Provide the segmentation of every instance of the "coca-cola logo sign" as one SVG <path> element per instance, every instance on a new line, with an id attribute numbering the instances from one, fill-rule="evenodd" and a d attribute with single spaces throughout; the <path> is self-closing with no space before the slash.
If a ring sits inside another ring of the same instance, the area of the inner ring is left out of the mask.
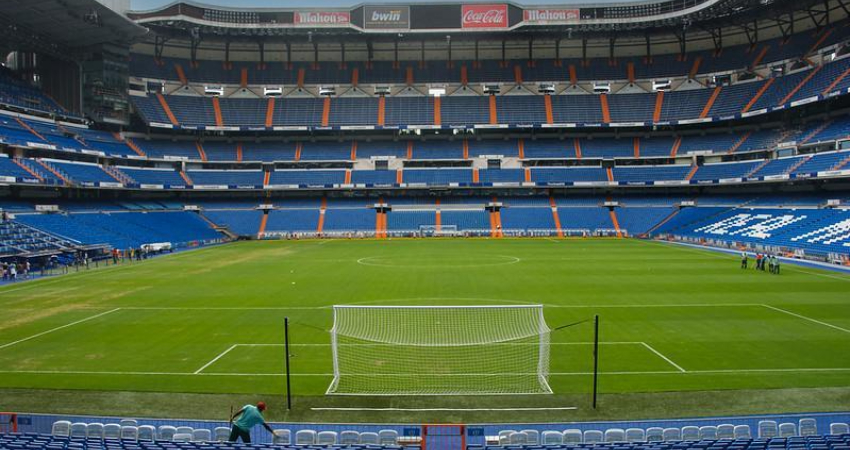
<path id="1" fill-rule="evenodd" d="M 294 24 L 302 26 L 333 26 L 348 25 L 350 22 L 350 12 L 295 12 L 294 17 Z"/>
<path id="2" fill-rule="evenodd" d="M 462 10 L 462 28 L 507 28 L 508 24 L 507 11 L 507 5 L 502 4 L 500 5 L 463 5 Z"/>
<path id="3" fill-rule="evenodd" d="M 524 10 L 523 14 L 525 22 L 543 24 L 554 24 L 574 22 L 579 20 L 579 9 L 533 9 L 531 10 Z"/>

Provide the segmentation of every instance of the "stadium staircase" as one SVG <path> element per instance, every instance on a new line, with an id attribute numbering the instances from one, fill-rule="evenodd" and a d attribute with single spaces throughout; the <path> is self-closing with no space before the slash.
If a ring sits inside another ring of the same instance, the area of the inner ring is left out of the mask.
<path id="1" fill-rule="evenodd" d="M 699 169 L 699 165 L 693 165 L 688 173 L 685 178 L 685 181 L 691 181 L 691 180 Z"/>
<path id="2" fill-rule="evenodd" d="M 111 166 L 107 166 L 101 165 L 99 167 L 116 181 L 124 185 L 130 184 L 134 184 L 134 180 L 133 180 L 128 176 L 116 168 Z"/>
<path id="3" fill-rule="evenodd" d="M 736 152 L 747 140 L 751 135 L 752 133 L 753 132 L 749 131 L 743 135 L 740 139 L 736 141 L 733 145 L 727 152 L 728 154 L 732 154 Z"/>
<path id="4" fill-rule="evenodd" d="M 557 233 L 557 237 L 562 238 L 564 237 L 563 231 L 559 215 L 558 210 L 557 204 L 553 196 L 549 196 L 549 204 L 551 208 L 555 229 Z"/>
<path id="5" fill-rule="evenodd" d="M 763 161 L 751 170 L 744 175 L 744 178 L 748 178 L 754 176 L 759 171 L 763 168 L 770 163 L 770 160 L 766 159 Z"/>
<path id="6" fill-rule="evenodd" d="M 20 167 L 41 182 L 43 182 L 44 178 L 35 167 L 31 167 L 31 163 L 29 160 L 18 158 L 12 158 L 11 161 Z"/>
<path id="7" fill-rule="evenodd" d="M 73 251 L 77 248 L 77 244 L 67 239 L 37 229 L 16 221 L 0 222 L 0 257 L 18 256 L 33 257 L 55 254 L 69 251 Z"/>
<path id="8" fill-rule="evenodd" d="M 637 236 L 643 238 L 651 236 L 655 231 L 671 220 L 678 215 L 681 210 L 680 208 L 675 208 L 671 213 L 644 233 Z"/>
<path id="9" fill-rule="evenodd" d="M 317 235 L 322 235 L 324 228 L 325 219 L 327 208 L 327 197 L 322 197 L 321 204 L 319 214 L 318 222 L 316 230 Z"/>
<path id="10" fill-rule="evenodd" d="M 846 157 L 840 162 L 830 169 L 831 170 L 841 170 L 846 167 L 847 167 L 850 162 L 850 155 Z"/>
<path id="11" fill-rule="evenodd" d="M 20 126 L 30 132 L 32 135 L 45 142 L 49 142 L 46 138 L 34 129 L 24 121 L 19 118 L 16 117 L 15 120 Z"/>
<path id="12" fill-rule="evenodd" d="M 193 186 L 193 184 L 194 184 L 192 180 L 186 172 L 181 170 L 179 173 L 181 177 L 188 187 L 189 186 Z"/>
<path id="13" fill-rule="evenodd" d="M 829 127 L 833 124 L 834 120 L 826 120 L 819 126 L 813 129 L 806 134 L 800 141 L 800 145 L 806 144 L 816 136 Z"/>
<path id="14" fill-rule="evenodd" d="M 202 212 L 197 215 L 202 219 L 214 230 L 218 232 L 223 234 L 232 240 L 237 240 L 240 236 L 231 230 L 229 226 L 216 224 L 211 220 Z"/>
<path id="15" fill-rule="evenodd" d="M 716 86 L 713 91 L 712 94 L 707 101 L 698 118 L 706 118 L 710 112 L 716 100 L 721 92 L 722 88 L 721 86 Z"/>
<path id="16" fill-rule="evenodd" d="M 747 113 L 757 102 L 767 90 L 768 90 L 775 80 L 775 78 L 769 78 L 761 87 L 749 101 L 744 107 L 741 111 L 741 113 Z"/>
<path id="17" fill-rule="evenodd" d="M 806 77 L 797 84 L 779 103 L 781 105 L 788 103 L 790 99 L 812 79 L 823 67 L 823 65 L 820 65 L 809 71 Z"/>
<path id="18" fill-rule="evenodd" d="M 147 154 L 134 142 L 129 138 L 122 139 L 127 145 L 130 148 L 138 155 L 142 157 L 147 157 Z M 116 138 L 117 138 L 121 135 L 116 134 Z"/>
<path id="19" fill-rule="evenodd" d="M 201 142 L 199 141 L 195 141 L 195 146 L 198 152 L 200 158 L 202 162 L 207 162 L 208 160 L 206 153 Z"/>
<path id="20" fill-rule="evenodd" d="M 34 159 L 33 161 L 39 165 L 44 169 L 51 173 L 59 179 L 66 185 L 70 186 L 74 184 L 68 176 L 60 170 L 51 166 L 50 164 L 40 159 Z"/>
<path id="21" fill-rule="evenodd" d="M 156 96 L 161 107 L 172 125 L 179 126 L 179 123 L 170 107 L 169 106 L 167 101 L 161 93 L 157 93 Z"/>
<path id="22" fill-rule="evenodd" d="M 258 239 L 260 239 L 264 238 L 267 225 L 269 216 L 269 212 L 264 212 L 256 235 Z"/>

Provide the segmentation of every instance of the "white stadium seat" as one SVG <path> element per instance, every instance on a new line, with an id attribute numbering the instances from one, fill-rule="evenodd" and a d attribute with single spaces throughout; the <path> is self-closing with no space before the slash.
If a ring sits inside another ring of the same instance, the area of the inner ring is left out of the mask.
<path id="1" fill-rule="evenodd" d="M 563 434 L 563 444 L 579 444 L 583 443 L 583 434 L 581 430 L 575 429 L 566 429 Z"/>
<path id="2" fill-rule="evenodd" d="M 71 421 L 60 420 L 55 422 L 52 426 L 51 435 L 59 437 L 66 437 L 70 435 Z"/>
<path id="3" fill-rule="evenodd" d="M 116 423 L 110 423 L 103 426 L 103 439 L 120 439 L 121 433 L 121 426 Z"/>
<path id="4" fill-rule="evenodd" d="M 640 428 L 628 428 L 625 432 L 625 440 L 628 442 L 646 442 L 646 434 L 644 430 Z"/>
<path id="5" fill-rule="evenodd" d="M 100 439 L 104 438 L 104 425 L 101 423 L 88 423 L 86 429 L 86 437 L 91 438 L 100 438 Z"/>
<path id="6" fill-rule="evenodd" d="M 126 426 L 121 426 L 120 431 L 120 438 L 123 440 L 134 440 L 132 441 L 138 440 L 138 427 L 133 425 L 124 425 Z"/>
<path id="7" fill-rule="evenodd" d="M 157 440 L 164 441 L 168 441 L 172 440 L 177 431 L 176 427 L 165 425 L 159 427 L 157 436 Z"/>
<path id="8" fill-rule="evenodd" d="M 684 441 L 699 441 L 700 439 L 699 427 L 693 426 L 686 426 L 682 427 L 681 434 L 681 439 Z"/>
<path id="9" fill-rule="evenodd" d="M 123 427 L 126 426 L 134 426 L 138 427 L 138 421 L 134 419 L 123 419 L 119 421 L 119 425 Z"/>
<path id="10" fill-rule="evenodd" d="M 646 429 L 646 442 L 659 442 L 664 440 L 664 436 L 663 434 L 664 430 L 660 427 L 651 427 Z"/>
<path id="11" fill-rule="evenodd" d="M 599 443 L 604 441 L 604 435 L 602 431 L 596 430 L 586 430 L 583 435 L 583 443 Z"/>
<path id="12" fill-rule="evenodd" d="M 394 446 L 398 444 L 398 432 L 395 430 L 385 429 L 378 432 L 380 445 L 390 445 Z"/>
<path id="13" fill-rule="evenodd" d="M 734 425 L 730 424 L 722 424 L 717 426 L 717 439 L 730 439 L 730 440 L 735 438 L 734 433 Z"/>
<path id="14" fill-rule="evenodd" d="M 734 434 L 734 439 L 752 439 L 751 428 L 747 425 L 736 425 L 733 432 Z"/>
<path id="15" fill-rule="evenodd" d="M 703 426 L 699 428 L 699 435 L 701 440 L 714 440 L 718 439 L 718 431 L 716 426 Z"/>
<path id="16" fill-rule="evenodd" d="M 525 430 L 521 430 L 521 432 L 526 434 L 527 438 L 527 443 L 530 445 L 538 445 L 539 443 L 539 432 L 538 430 L 530 429 L 523 429 Z"/>
<path id="17" fill-rule="evenodd" d="M 379 445 L 379 437 L 377 433 L 371 432 L 364 432 L 360 434 L 360 443 L 367 445 Z"/>
<path id="18" fill-rule="evenodd" d="M 541 435 L 541 445 L 558 445 L 563 443 L 563 435 L 561 432 L 550 430 L 544 431 Z"/>
<path id="19" fill-rule="evenodd" d="M 215 441 L 221 442 L 225 442 L 229 440 L 229 437 L 231 429 L 227 427 L 216 427 L 213 431 L 213 436 Z"/>
<path id="20" fill-rule="evenodd" d="M 358 431 L 350 430 L 345 430 L 340 433 L 339 440 L 339 445 L 352 445 L 359 444 L 360 437 L 360 433 Z"/>
<path id="21" fill-rule="evenodd" d="M 670 441 L 668 442 L 677 441 L 681 441 L 681 431 L 679 428 L 672 427 L 663 429 L 663 441 Z"/>
<path id="22" fill-rule="evenodd" d="M 207 442 L 212 441 L 212 432 L 208 429 L 193 429 L 193 436 L 192 440 L 196 442 Z"/>
<path id="23" fill-rule="evenodd" d="M 321 431 L 317 433 L 316 442 L 317 445 L 323 445 L 327 446 L 336 444 L 338 435 L 335 431 Z"/>
<path id="24" fill-rule="evenodd" d="M 149 425 L 143 425 L 138 427 L 138 439 L 141 441 L 155 441 L 157 436 L 156 427 Z"/>
<path id="25" fill-rule="evenodd" d="M 831 423 L 830 428 L 830 435 L 841 435 L 850 434 L 850 426 L 846 423 Z M 73 433 L 73 427 L 72 430 Z"/>
<path id="26" fill-rule="evenodd" d="M 85 438 L 87 435 L 87 424 L 82 422 L 72 423 L 70 429 L 69 434 L 71 438 Z"/>
<path id="27" fill-rule="evenodd" d="M 778 426 L 776 421 L 770 420 L 763 420 L 758 422 L 758 437 L 762 439 L 766 439 L 773 438 L 778 436 Z"/>
<path id="28" fill-rule="evenodd" d="M 280 444 L 287 445 L 291 444 L 291 431 L 288 429 L 275 429 L 272 440 L 273 444 Z"/>
<path id="29" fill-rule="evenodd" d="M 799 420 L 799 435 L 804 437 L 809 436 L 817 436 L 817 424 L 815 419 L 809 418 L 804 418 Z"/>
<path id="30" fill-rule="evenodd" d="M 189 433 L 176 433 L 173 437 L 172 441 L 177 442 L 191 442 L 193 438 L 193 434 Z"/>
<path id="31" fill-rule="evenodd" d="M 314 445 L 316 441 L 316 431 L 312 430 L 300 430 L 295 433 L 295 445 Z"/>
<path id="32" fill-rule="evenodd" d="M 619 428 L 610 428 L 605 431 L 604 436 L 604 440 L 606 443 L 621 442 L 625 442 L 625 433 L 623 429 Z"/>

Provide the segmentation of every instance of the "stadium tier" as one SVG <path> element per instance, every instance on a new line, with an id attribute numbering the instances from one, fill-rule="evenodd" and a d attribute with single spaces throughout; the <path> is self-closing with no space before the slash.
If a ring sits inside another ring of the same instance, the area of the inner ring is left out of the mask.
<path id="1" fill-rule="evenodd" d="M 596 197 L 445 197 L 440 201 L 411 197 L 383 198 L 387 210 L 376 209 L 377 199 L 246 200 L 239 202 L 196 202 L 202 209 L 201 213 L 184 212 L 182 203 L 149 202 L 91 205 L 82 209 L 73 203 L 60 205 L 61 214 L 35 212 L 33 205 L 0 205 L 15 212 L 16 217 L 2 237 L 2 246 L 12 253 L 32 253 L 44 246 L 58 246 L 107 244 L 117 248 L 129 248 L 152 242 L 171 242 L 180 247 L 193 242 L 213 242 L 227 237 L 216 230 L 222 230 L 234 236 L 269 238 L 286 236 L 369 237 L 383 232 L 397 236 L 425 236 L 451 234 L 474 236 L 578 236 L 619 235 L 665 237 L 729 247 L 774 248 L 791 255 L 826 258 L 831 254 L 846 254 L 850 248 L 850 214 L 846 209 L 825 207 L 823 198 L 817 196 L 695 197 L 698 206 L 681 206 L 688 198 L 624 196 L 614 198 L 617 207 L 606 206 L 604 198 Z M 20 227 L 26 227 L 41 233 L 23 241 Z M 380 228 L 379 215 L 386 215 L 385 231 Z M 496 200 L 501 206 L 496 212 L 489 206 Z M 257 206 L 266 202 L 267 217 Z"/>

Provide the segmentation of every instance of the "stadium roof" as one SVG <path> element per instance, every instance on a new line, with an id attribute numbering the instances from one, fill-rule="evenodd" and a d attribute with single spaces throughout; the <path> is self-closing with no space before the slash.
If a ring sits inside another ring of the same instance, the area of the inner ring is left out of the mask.
<path id="1" fill-rule="evenodd" d="M 122 15 L 93 0 L 28 0 L 0 2 L 0 38 L 23 50 L 51 51 L 48 47 L 53 47 L 52 53 L 62 54 L 69 49 L 83 48 L 98 44 L 112 42 L 129 42 L 146 34 L 148 30 L 134 23 Z"/>

